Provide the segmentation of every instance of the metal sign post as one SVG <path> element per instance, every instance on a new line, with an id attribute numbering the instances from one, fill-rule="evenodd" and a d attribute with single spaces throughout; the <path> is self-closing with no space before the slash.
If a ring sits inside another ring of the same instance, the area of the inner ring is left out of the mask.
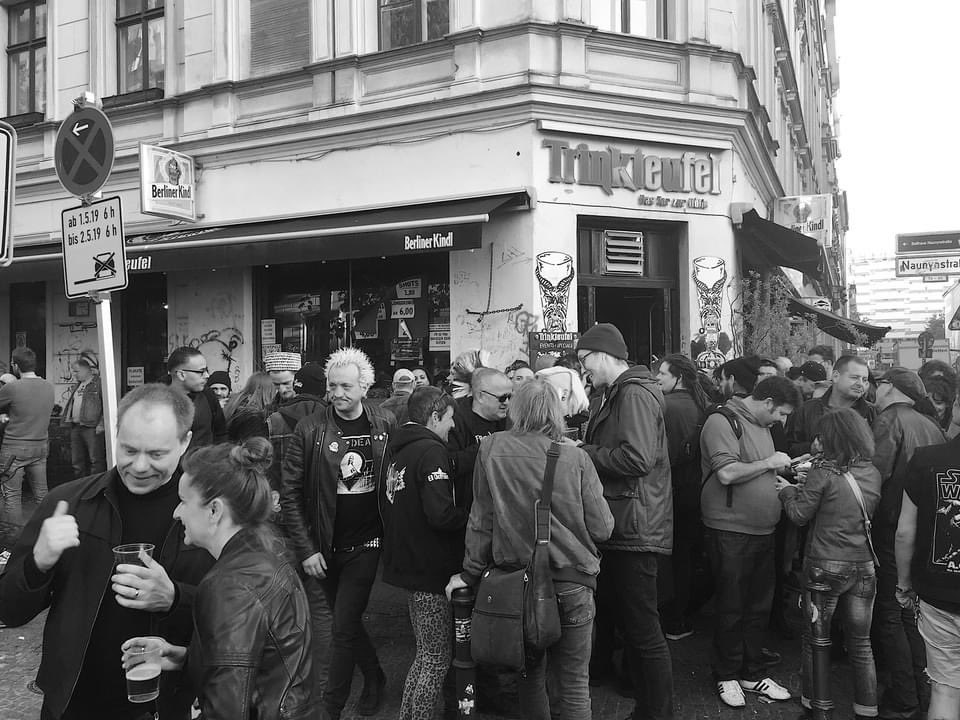
<path id="1" fill-rule="evenodd" d="M 121 206 L 119 196 L 96 202 L 92 201 L 108 178 L 114 163 L 114 145 L 112 127 L 95 96 L 87 93 L 74 101 L 75 110 L 62 124 L 57 136 L 54 155 L 57 175 L 65 189 L 80 198 L 81 206 L 62 211 L 62 239 L 66 297 L 90 296 L 96 308 L 107 469 L 115 467 L 118 395 L 110 291 L 126 288 L 127 278 Z"/>

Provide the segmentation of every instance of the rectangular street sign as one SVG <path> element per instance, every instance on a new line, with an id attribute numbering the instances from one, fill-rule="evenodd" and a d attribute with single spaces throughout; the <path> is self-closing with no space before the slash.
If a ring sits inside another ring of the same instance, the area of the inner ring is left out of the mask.
<path id="1" fill-rule="evenodd" d="M 923 282 L 928 283 L 936 283 L 947 282 L 950 278 L 946 275 L 924 275 L 923 278 Z"/>
<path id="2" fill-rule="evenodd" d="M 930 233 L 919 233 L 897 234 L 896 255 L 921 254 L 938 254 L 955 253 L 960 254 L 960 232 L 934 232 Z"/>
<path id="3" fill-rule="evenodd" d="M 62 238 L 65 290 L 67 298 L 81 297 L 90 293 L 126 289 L 128 280 L 120 198 L 114 197 L 88 205 L 67 209 L 62 212 Z"/>
<path id="4" fill-rule="evenodd" d="M 947 253 L 928 256 L 905 256 L 897 255 L 895 259 L 896 277 L 920 277 L 932 275 L 960 275 L 960 254 L 956 255 Z"/>

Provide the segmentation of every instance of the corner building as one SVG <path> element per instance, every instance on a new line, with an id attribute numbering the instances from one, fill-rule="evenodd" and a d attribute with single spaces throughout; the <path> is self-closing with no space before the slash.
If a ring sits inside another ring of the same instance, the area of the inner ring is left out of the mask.
<path id="1" fill-rule="evenodd" d="M 113 296 L 120 389 L 160 377 L 168 351 L 185 343 L 203 350 L 210 368 L 228 370 L 236 386 L 258 367 L 262 353 L 277 346 L 316 361 L 350 338 L 373 357 L 383 378 L 399 364 L 444 368 L 459 351 L 481 347 L 501 366 L 527 355 L 529 331 L 576 332 L 602 320 L 618 324 L 639 362 L 689 348 L 704 328 L 736 335 L 730 314 L 742 263 L 731 219 L 731 204 L 748 204 L 766 219 L 777 196 L 837 192 L 832 102 L 837 82 L 830 0 L 526 0 L 91 0 L 86 2 L 2 4 L 9 70 L 3 78 L 8 120 L 19 129 L 13 263 L 0 274 L 0 355 L 22 343 L 39 350 L 45 374 L 67 393 L 71 363 L 84 347 L 96 347 L 98 329 L 90 302 L 65 299 L 60 254 L 60 211 L 78 204 L 55 179 L 53 149 L 58 126 L 84 90 L 101 98 L 114 129 L 117 157 L 103 196 L 121 196 L 131 282 Z M 158 144 L 195 158 L 195 224 L 141 214 L 139 143 Z"/>

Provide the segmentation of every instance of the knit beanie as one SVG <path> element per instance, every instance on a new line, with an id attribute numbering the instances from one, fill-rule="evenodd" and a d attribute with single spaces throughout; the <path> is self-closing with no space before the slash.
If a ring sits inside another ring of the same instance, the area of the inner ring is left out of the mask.
<path id="1" fill-rule="evenodd" d="M 214 385 L 224 385 L 227 389 L 232 391 L 232 384 L 228 373 L 224 371 L 215 371 L 208 376 L 207 387 L 210 387 Z"/>
<path id="2" fill-rule="evenodd" d="M 326 394 L 326 382 L 323 367 L 317 363 L 307 363 L 295 374 L 294 387 L 297 394 L 307 394 L 322 397 Z"/>
<path id="3" fill-rule="evenodd" d="M 608 323 L 599 323 L 588 330 L 582 335 L 576 347 L 577 351 L 584 350 L 603 352 L 622 360 L 627 360 L 628 352 L 623 336 L 615 325 Z"/>
<path id="4" fill-rule="evenodd" d="M 891 367 L 883 376 L 881 381 L 888 381 L 898 390 L 915 402 L 916 402 L 927 396 L 926 390 L 918 374 L 911 370 L 901 367 Z"/>
<path id="5" fill-rule="evenodd" d="M 96 353 L 92 350 L 82 350 L 76 362 L 85 366 L 92 370 L 99 370 L 99 365 Z"/>

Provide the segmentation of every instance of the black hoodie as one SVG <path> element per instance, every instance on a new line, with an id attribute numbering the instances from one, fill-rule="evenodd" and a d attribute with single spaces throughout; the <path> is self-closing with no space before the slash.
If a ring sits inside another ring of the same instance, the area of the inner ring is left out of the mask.
<path id="1" fill-rule="evenodd" d="M 384 528 L 383 581 L 408 590 L 442 594 L 451 576 L 461 569 L 464 552 L 464 535 L 469 509 L 456 506 L 447 447 L 436 434 L 424 426 L 410 422 L 401 427 L 389 441 L 389 454 L 393 457 L 381 499 Z"/>

